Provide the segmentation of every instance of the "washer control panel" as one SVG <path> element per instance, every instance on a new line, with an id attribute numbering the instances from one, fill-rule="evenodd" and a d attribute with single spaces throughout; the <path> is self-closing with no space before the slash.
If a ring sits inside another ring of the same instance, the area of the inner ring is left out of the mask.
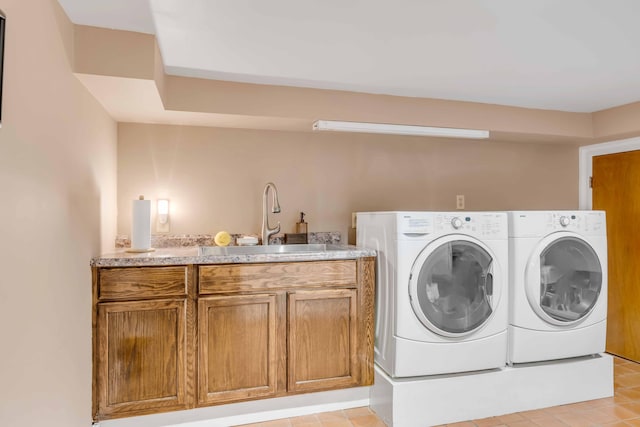
<path id="1" fill-rule="evenodd" d="M 454 217 L 451 221 L 451 224 L 454 229 L 460 229 L 463 225 L 463 224 L 462 220 L 458 217 Z"/>
<path id="2" fill-rule="evenodd" d="M 398 228 L 401 233 L 410 234 L 431 234 L 434 230 L 434 219 L 432 215 L 416 214 L 402 214 L 399 219 Z"/>
<path id="3" fill-rule="evenodd" d="M 605 218 L 602 212 L 586 211 L 568 212 L 552 212 L 548 213 L 545 223 L 545 230 L 552 231 L 564 230 L 577 232 L 596 233 L 604 231 L 606 228 Z"/>

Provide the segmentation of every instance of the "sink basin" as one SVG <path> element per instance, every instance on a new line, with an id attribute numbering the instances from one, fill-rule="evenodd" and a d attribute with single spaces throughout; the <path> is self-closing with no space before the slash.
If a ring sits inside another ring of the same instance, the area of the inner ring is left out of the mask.
<path id="1" fill-rule="evenodd" d="M 324 252 L 332 250 L 340 250 L 341 248 L 337 246 L 322 244 L 295 244 L 291 245 L 269 245 L 265 246 L 261 245 L 253 246 L 229 246 L 225 247 L 217 246 L 200 246 L 198 249 L 199 256 L 216 255 L 242 255 L 265 254 L 290 254 L 310 252 Z"/>

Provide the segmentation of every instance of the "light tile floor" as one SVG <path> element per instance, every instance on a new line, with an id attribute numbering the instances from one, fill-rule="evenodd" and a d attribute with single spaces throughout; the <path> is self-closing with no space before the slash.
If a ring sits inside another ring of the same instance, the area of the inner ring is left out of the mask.
<path id="1" fill-rule="evenodd" d="M 243 427 L 292 427 L 290 426 L 300 427 L 385 427 L 385 424 L 367 407 L 356 408 L 338 411 L 320 413 L 312 415 L 298 417 L 253 424 L 246 425 Z"/>
<path id="2" fill-rule="evenodd" d="M 449 424 L 445 427 L 615 427 L 640 426 L 640 365 L 614 356 L 614 397 L 517 413 L 477 420 Z M 356 427 L 384 427 L 385 425 L 368 407 L 330 412 L 249 425 L 253 427 Z"/>

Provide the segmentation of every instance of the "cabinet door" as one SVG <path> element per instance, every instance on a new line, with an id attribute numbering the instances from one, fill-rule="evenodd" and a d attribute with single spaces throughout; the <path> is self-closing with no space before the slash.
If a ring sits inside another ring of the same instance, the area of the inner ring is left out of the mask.
<path id="1" fill-rule="evenodd" d="M 98 418 L 149 413 L 158 410 L 183 409 L 187 407 L 185 390 L 186 366 L 186 300 L 164 300 L 104 303 L 98 304 L 98 323 L 97 327 L 98 345 L 97 378 L 98 384 Z"/>
<path id="2" fill-rule="evenodd" d="M 289 330 L 288 355 L 288 391 L 295 392 L 322 390 L 352 386 L 358 383 L 360 374 L 357 355 L 357 292 L 353 289 L 302 291 L 290 293 L 288 297 L 288 326 Z"/>
<path id="3" fill-rule="evenodd" d="M 275 395 L 277 378 L 276 295 L 252 295 L 210 297 L 199 299 L 198 306 L 199 350 L 199 389 L 198 398 L 199 404 L 210 404 L 228 401 Z"/>

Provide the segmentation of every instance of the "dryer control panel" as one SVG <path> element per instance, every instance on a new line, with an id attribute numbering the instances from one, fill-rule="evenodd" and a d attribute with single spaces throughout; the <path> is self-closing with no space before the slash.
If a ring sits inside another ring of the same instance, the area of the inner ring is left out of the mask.
<path id="1" fill-rule="evenodd" d="M 507 219 L 505 213 L 497 212 L 422 212 L 418 213 L 405 213 L 400 215 L 398 219 L 398 232 L 407 235 L 437 234 L 440 235 L 458 233 L 486 239 L 506 239 L 508 235 Z"/>

